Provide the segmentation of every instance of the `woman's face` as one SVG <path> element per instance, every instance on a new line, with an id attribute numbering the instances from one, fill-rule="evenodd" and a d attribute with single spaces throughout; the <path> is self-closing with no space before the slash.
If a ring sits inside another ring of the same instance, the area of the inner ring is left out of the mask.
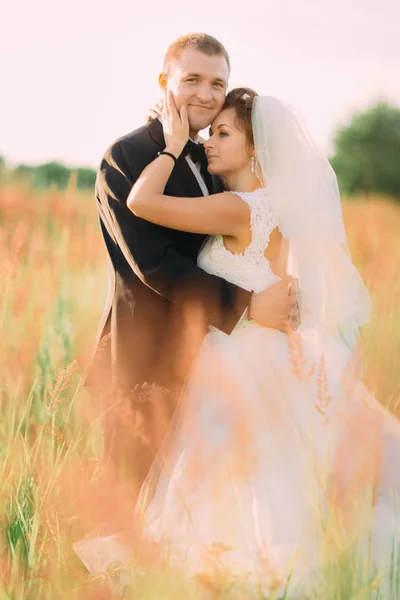
<path id="1" fill-rule="evenodd" d="M 238 128 L 238 124 L 235 121 L 236 114 L 233 108 L 222 110 L 212 123 L 210 130 L 210 138 L 205 142 L 204 146 L 208 161 L 208 170 L 210 174 L 223 175 L 234 172 L 238 172 L 244 168 L 250 168 L 251 162 L 251 157 L 249 144 L 245 132 Z"/>

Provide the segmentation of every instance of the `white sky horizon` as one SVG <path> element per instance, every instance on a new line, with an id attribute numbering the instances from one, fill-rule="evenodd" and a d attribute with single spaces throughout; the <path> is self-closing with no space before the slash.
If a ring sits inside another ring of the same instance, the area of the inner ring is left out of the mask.
<path id="1" fill-rule="evenodd" d="M 70 166 L 86 166 L 97 168 L 104 151 L 114 140 L 143 124 L 148 109 L 159 96 L 157 80 L 167 46 L 179 35 L 193 31 L 204 31 L 218 38 L 228 50 L 232 65 L 230 88 L 243 85 L 254 88 L 258 93 L 274 95 L 302 110 L 316 140 L 328 155 L 332 152 L 332 139 L 336 130 L 348 122 L 353 114 L 384 100 L 400 107 L 400 4 L 395 0 L 354 0 L 350 5 L 343 0 L 332 3 L 314 0 L 254 0 L 246 5 L 242 0 L 202 0 L 201 4 L 179 0 L 146 2 L 142 0 L 114 0 L 113 4 L 102 0 L 37 0 L 33 3 L 24 1 L 3 6 L 0 41 L 0 66 L 4 88 L 1 99 L 0 124 L 0 153 L 11 166 L 19 163 L 36 164 L 56 159 Z"/>

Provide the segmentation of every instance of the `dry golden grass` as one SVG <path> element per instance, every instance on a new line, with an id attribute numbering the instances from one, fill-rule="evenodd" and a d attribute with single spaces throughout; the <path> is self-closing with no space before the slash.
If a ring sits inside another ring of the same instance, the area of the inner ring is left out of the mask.
<path id="1" fill-rule="evenodd" d="M 71 550 L 71 543 L 85 533 L 88 527 L 104 520 L 111 508 L 125 519 L 130 513 L 130 483 L 105 472 L 99 460 L 101 445 L 98 401 L 80 387 L 79 379 L 91 353 L 106 293 L 107 279 L 105 253 L 97 221 L 93 195 L 77 193 L 73 181 L 65 194 L 54 190 L 44 193 L 33 192 L 22 185 L 0 188 L 0 397 L 2 418 L 0 425 L 0 520 L 3 531 L 3 542 L 0 554 L 0 597 L 17 599 L 110 598 L 113 594 L 91 580 Z M 400 416 L 400 377 L 398 371 L 400 352 L 400 206 L 380 198 L 361 199 L 344 205 L 344 214 L 353 257 L 373 296 L 374 306 L 371 323 L 365 329 L 365 382 L 381 403 Z M 197 592 L 159 574 L 141 581 L 142 598 L 198 598 Z M 321 385 L 325 391 L 323 366 L 319 365 Z M 370 597 L 367 587 L 357 598 Z"/>

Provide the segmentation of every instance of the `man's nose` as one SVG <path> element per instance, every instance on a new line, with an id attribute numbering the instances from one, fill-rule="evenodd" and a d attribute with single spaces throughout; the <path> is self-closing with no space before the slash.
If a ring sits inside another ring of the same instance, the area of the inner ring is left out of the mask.
<path id="1" fill-rule="evenodd" d="M 203 103 L 210 102 L 213 98 L 211 86 L 207 83 L 204 82 L 198 89 L 197 92 L 197 96 L 199 100 Z"/>

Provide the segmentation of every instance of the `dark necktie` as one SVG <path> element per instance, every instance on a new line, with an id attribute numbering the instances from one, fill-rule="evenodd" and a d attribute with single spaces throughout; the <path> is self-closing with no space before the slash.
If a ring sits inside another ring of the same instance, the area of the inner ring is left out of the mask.
<path id="1" fill-rule="evenodd" d="M 204 148 L 203 144 L 197 143 L 197 144 L 190 139 L 185 146 L 181 154 L 181 157 L 186 157 L 184 156 L 190 155 L 191 159 L 194 163 L 200 163 L 200 174 L 208 189 L 211 193 L 211 181 L 210 176 L 208 172 L 208 162 Z"/>
<path id="2" fill-rule="evenodd" d="M 203 165 L 206 158 L 204 148 L 202 144 L 193 142 L 191 139 L 186 144 L 182 152 L 182 157 L 189 155 L 194 163 L 199 162 Z"/>

